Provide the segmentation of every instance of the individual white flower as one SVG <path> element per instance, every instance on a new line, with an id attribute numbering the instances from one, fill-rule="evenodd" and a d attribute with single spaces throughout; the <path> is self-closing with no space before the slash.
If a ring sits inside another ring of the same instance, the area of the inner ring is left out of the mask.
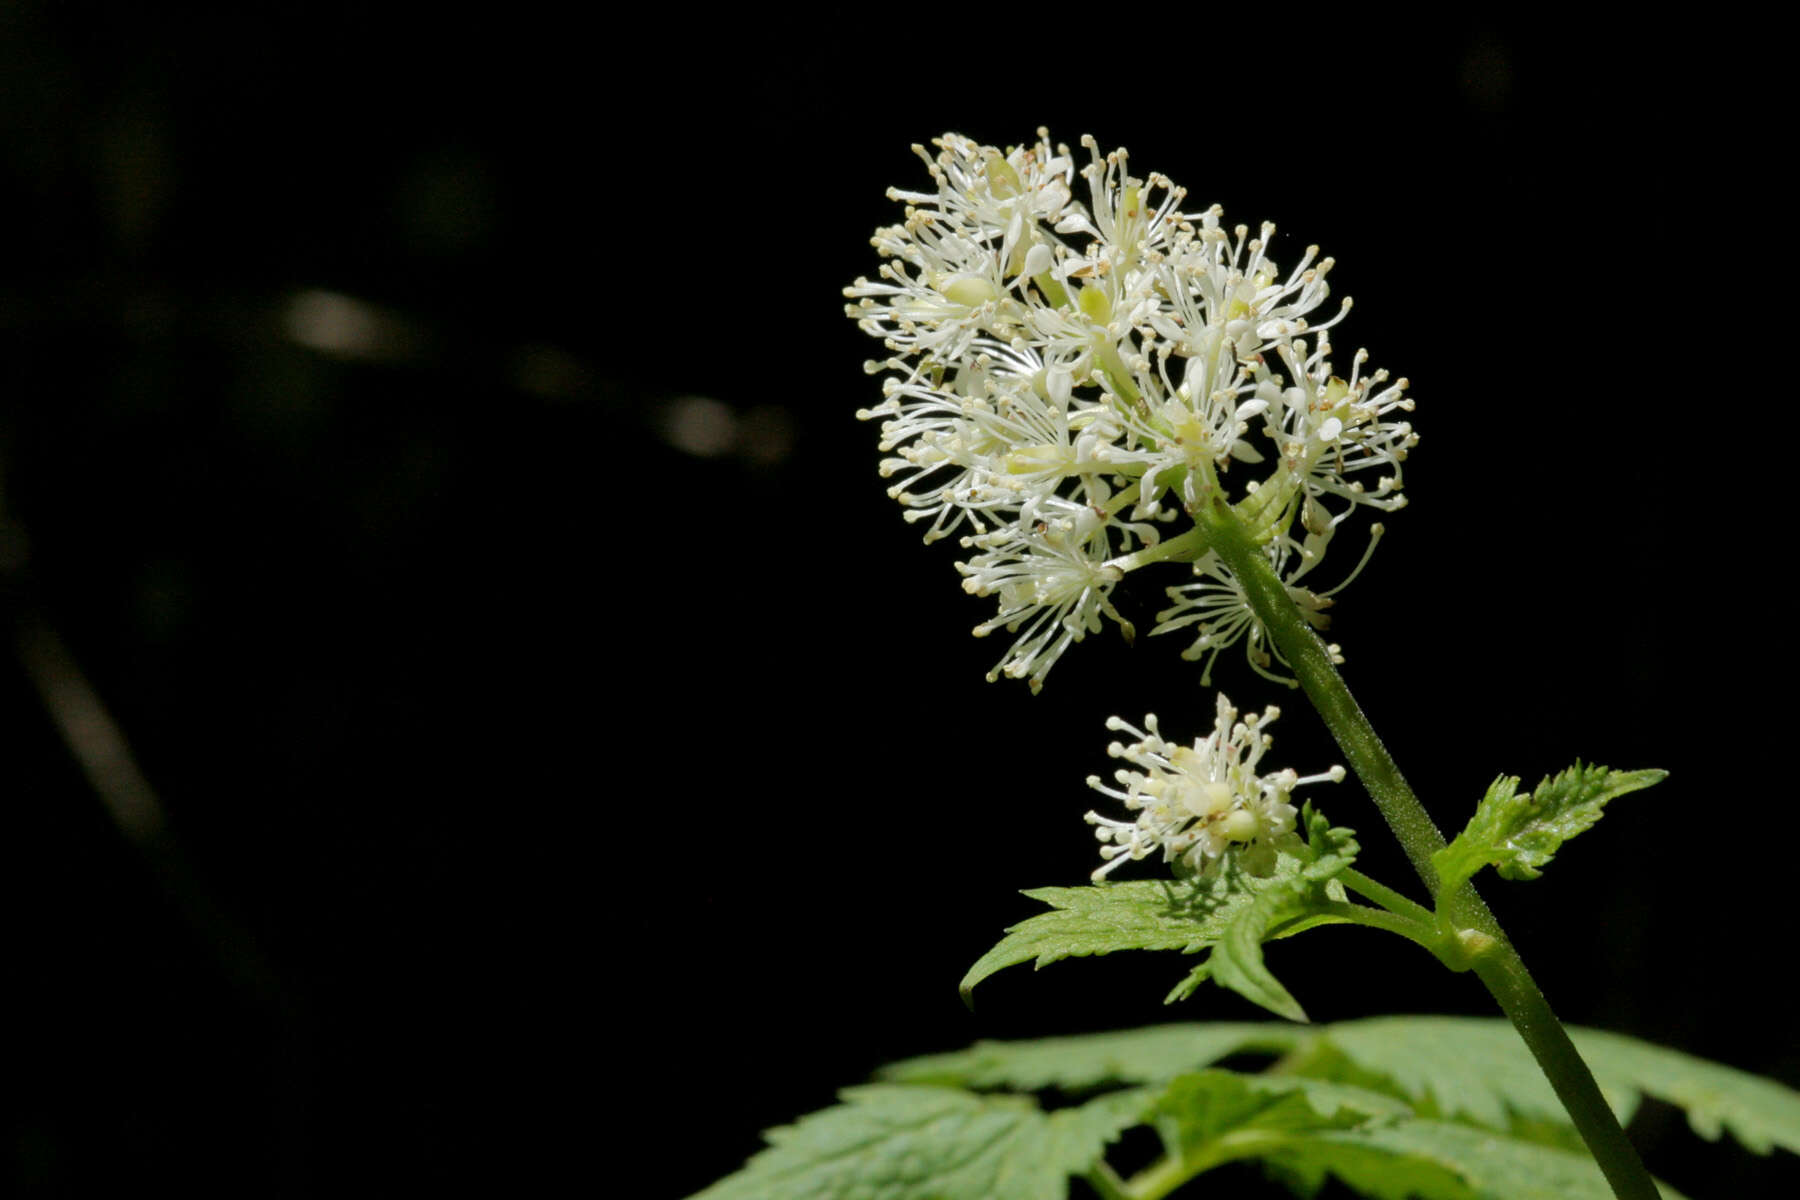
<path id="1" fill-rule="evenodd" d="M 1252 421 L 1266 405 L 1252 398 L 1256 375 L 1233 360 L 1216 376 L 1210 361 L 1200 357 L 1186 359 L 1180 383 L 1168 373 L 1172 358 L 1166 352 L 1158 357 L 1153 372 L 1147 362 L 1131 375 L 1141 402 L 1122 407 L 1117 417 L 1123 436 L 1107 452 L 1111 462 L 1133 465 L 1140 474 L 1140 493 L 1132 518 L 1147 519 L 1163 512 L 1161 502 L 1173 479 L 1179 481 L 1179 499 L 1188 511 L 1197 511 L 1209 488 L 1220 487 L 1220 477 L 1234 462 L 1260 463 L 1264 455 L 1248 440 Z"/>
<path id="2" fill-rule="evenodd" d="M 1073 168 L 1065 147 L 1053 151 L 1041 133 L 1035 146 L 1016 148 L 1007 156 L 953 133 L 933 141 L 940 151 L 935 157 L 915 145 L 938 187 L 934 194 L 890 189 L 889 197 L 907 203 L 904 223 L 879 229 L 871 241 L 884 259 L 877 281 L 858 278 L 844 294 L 860 302 L 849 309 L 861 327 L 896 352 L 948 363 L 970 351 L 983 336 L 1002 346 L 1010 342 L 1037 298 L 1028 289 L 1054 264 L 1060 242 L 1053 229 L 1065 220 Z"/>
<path id="3" fill-rule="evenodd" d="M 1187 747 L 1163 739 L 1155 714 L 1147 715 L 1141 730 L 1117 717 L 1108 718 L 1107 728 L 1131 733 L 1138 739 L 1129 745 L 1113 742 L 1107 752 L 1140 768 L 1114 773 L 1123 790 L 1108 786 L 1096 775 L 1086 780 L 1089 786 L 1122 802 L 1137 814 L 1133 821 L 1115 820 L 1090 811 L 1085 819 L 1095 827 L 1104 864 L 1091 874 L 1097 882 L 1121 864 L 1160 853 L 1163 861 L 1200 875 L 1213 874 L 1230 852 L 1250 874 L 1267 875 L 1275 865 L 1277 847 L 1294 836 L 1296 810 L 1288 797 L 1297 786 L 1328 780 L 1339 783 L 1346 775 L 1341 765 L 1305 778 L 1290 769 L 1259 775 L 1257 767 L 1273 740 L 1264 730 L 1280 713 L 1272 706 L 1239 722 L 1237 709 L 1220 693 L 1213 732 Z"/>
<path id="4" fill-rule="evenodd" d="M 1295 680 L 1272 671 L 1274 663 L 1288 664 L 1269 637 L 1237 578 L 1216 555 L 1209 553 L 1192 565 L 1195 581 L 1165 590 L 1174 604 L 1158 613 L 1152 637 L 1198 624 L 1198 637 L 1181 655 L 1186 660 L 1206 659 L 1200 685 L 1210 687 L 1212 667 L 1222 651 L 1242 639 L 1249 664 L 1258 674 L 1289 687 L 1296 686 Z M 1368 561 L 1385 528 L 1377 523 L 1358 566 L 1337 586 L 1319 593 L 1295 582 L 1317 562 L 1317 548 L 1330 539 L 1331 525 L 1297 543 L 1287 536 L 1272 540 L 1266 548 L 1271 565 L 1297 608 L 1313 628 L 1322 632 L 1332 623 L 1327 611 L 1336 593 L 1353 581 Z M 1334 663 L 1344 663 L 1340 645 L 1333 643 L 1325 647 Z M 1287 564 L 1298 555 L 1299 561 L 1291 571 Z"/>
<path id="5" fill-rule="evenodd" d="M 1084 231 L 1098 242 L 1128 255 L 1139 255 L 1158 246 L 1171 231 L 1166 219 L 1185 196 L 1185 191 L 1155 172 L 1142 181 L 1124 173 L 1129 154 L 1123 148 L 1103 154 L 1092 135 L 1083 135 L 1079 141 L 1090 153 L 1090 162 L 1079 170 L 1089 186 L 1091 201 L 1088 211 L 1073 210 L 1064 225 L 1063 232 Z M 1160 200 L 1155 199 L 1155 192 L 1162 191 Z"/>
<path id="6" fill-rule="evenodd" d="M 1240 225 L 1228 233 L 1220 224 L 1223 210 L 1216 206 L 1194 217 L 1156 268 L 1156 289 L 1168 302 L 1150 321 L 1155 334 L 1185 356 L 1224 353 L 1244 362 L 1252 361 L 1265 345 L 1308 331 L 1328 329 L 1349 312 L 1350 300 L 1342 301 L 1336 314 L 1316 326 L 1306 320 L 1330 296 L 1326 278 L 1334 265 L 1333 259 L 1318 260 L 1319 248 L 1311 245 L 1285 279 L 1267 251 L 1277 226 L 1265 222 L 1253 239 L 1247 226 Z"/>
<path id="7" fill-rule="evenodd" d="M 906 507 L 908 521 L 933 520 L 924 540 L 935 541 L 967 522 L 978 534 L 1009 521 L 1031 497 L 1054 493 L 1066 478 L 1086 476 L 1086 501 L 1105 488 L 1099 459 L 1121 430 L 1106 412 L 1070 409 L 1068 372 L 1061 363 L 1046 363 L 1029 349 L 978 355 L 961 366 L 945 388 L 889 379 L 882 404 L 858 417 L 883 416 L 881 449 L 898 453 L 882 461 L 882 476 L 901 476 L 888 493 Z"/>
<path id="8" fill-rule="evenodd" d="M 1073 161 L 1066 147 L 1052 148 L 1043 129 L 1036 144 L 1016 147 L 1005 155 L 953 132 L 933 141 L 941 150 L 935 157 L 916 144 L 913 148 L 937 184 L 936 193 L 920 193 L 890 188 L 889 197 L 919 206 L 957 229 L 975 233 L 985 241 L 998 237 L 999 261 L 1007 267 L 1007 275 L 1023 274 L 1034 247 L 1043 243 L 1045 235 L 1033 226 L 1036 221 L 1055 229 L 1064 223 L 1072 193 Z"/>
<path id="9" fill-rule="evenodd" d="M 1403 378 L 1385 386 L 1390 376 L 1384 369 L 1365 374 L 1366 350 L 1356 352 L 1348 381 L 1333 374 L 1329 336 L 1321 333 L 1310 353 L 1305 338 L 1281 344 L 1277 349 L 1292 383 L 1278 395 L 1266 395 L 1270 402 L 1265 412 L 1270 437 L 1279 444 L 1282 468 L 1307 495 L 1321 499 L 1327 495 L 1390 512 L 1407 504 L 1401 491 L 1401 465 L 1419 440 L 1409 421 L 1388 419 L 1395 412 L 1411 413 L 1415 401 L 1404 394 L 1409 382 Z M 1370 486 L 1355 476 L 1371 471 L 1387 471 Z"/>
<path id="10" fill-rule="evenodd" d="M 1000 614 L 973 629 L 978 638 L 1000 629 L 1019 635 L 1002 659 L 988 674 L 990 681 L 1003 675 L 1027 679 L 1034 692 L 1040 689 L 1045 676 L 1069 645 L 1102 628 L 1102 614 L 1117 622 L 1128 640 L 1134 636 L 1133 626 L 1115 610 L 1108 596 L 1123 574 L 1105 561 L 1109 558 L 1108 525 L 1092 507 L 1050 497 L 1027 505 L 1016 525 L 963 539 L 964 546 L 982 551 L 958 566 L 969 594 L 998 597 Z M 1136 529 L 1141 536 L 1154 537 L 1154 531 Z"/>

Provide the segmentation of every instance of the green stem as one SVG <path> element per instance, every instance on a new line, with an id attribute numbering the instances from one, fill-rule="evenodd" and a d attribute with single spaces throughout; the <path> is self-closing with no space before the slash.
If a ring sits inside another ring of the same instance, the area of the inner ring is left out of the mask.
<path id="1" fill-rule="evenodd" d="M 1201 1172 L 1205 1168 L 1193 1168 L 1180 1156 L 1172 1155 L 1135 1174 L 1125 1186 L 1125 1195 L 1132 1200 L 1158 1200 L 1172 1192 Z"/>
<path id="2" fill-rule="evenodd" d="M 1174 560 L 1193 562 L 1203 556 L 1208 546 L 1206 533 L 1197 527 L 1178 536 L 1128 554 L 1109 560 L 1106 565 L 1127 573 L 1155 562 Z"/>
<path id="3" fill-rule="evenodd" d="M 1220 502 L 1195 514 L 1209 545 L 1236 577 L 1253 611 L 1315 706 L 1403 848 L 1430 895 L 1440 891 L 1432 855 L 1446 843 L 1338 673 L 1327 648 L 1302 615 L 1271 566 L 1264 551 L 1253 542 L 1238 517 Z M 1659 1192 L 1566 1033 L 1491 912 L 1467 882 L 1444 898 L 1443 910 L 1462 937 L 1474 969 L 1530 1049 L 1620 1200 L 1658 1200 Z"/>
<path id="4" fill-rule="evenodd" d="M 1597 1086 L 1584 1060 L 1514 949 L 1508 946 L 1504 953 L 1478 958 L 1474 969 L 1517 1028 L 1590 1148 L 1616 1195 L 1624 1200 L 1660 1200 L 1660 1193 Z"/>
<path id="5" fill-rule="evenodd" d="M 1109 497 L 1102 510 L 1109 521 L 1129 506 L 1134 505 L 1141 494 L 1144 481 L 1140 478 L 1132 481 L 1127 487 Z"/>
<path id="6" fill-rule="evenodd" d="M 1103 1200 L 1133 1200 L 1126 1184 L 1109 1164 L 1102 1160 L 1084 1174 L 1086 1181 Z"/>
<path id="7" fill-rule="evenodd" d="M 1348 889 L 1372 901 L 1398 916 L 1407 917 L 1426 925 L 1435 927 L 1436 917 L 1432 911 L 1354 869 L 1347 868 L 1335 877 Z"/>
<path id="8" fill-rule="evenodd" d="M 1117 346 L 1108 335 L 1101 333 L 1095 337 L 1095 351 L 1099 366 L 1117 396 L 1137 407 L 1143 407 L 1143 398 L 1136 386 L 1129 369 L 1120 355 Z"/>
<path id="9" fill-rule="evenodd" d="M 1240 1159 L 1260 1157 L 1291 1143 L 1292 1138 L 1284 1132 L 1275 1130 L 1238 1129 L 1181 1152 L 1174 1152 L 1133 1176 L 1124 1186 L 1125 1195 L 1132 1200 L 1160 1200 L 1193 1178 L 1226 1163 Z"/>
<path id="10" fill-rule="evenodd" d="M 1308 910 L 1309 913 L 1325 913 L 1345 922 L 1382 930 L 1400 935 L 1436 954 L 1437 931 L 1434 924 L 1423 924 L 1411 918 L 1400 916 L 1382 909 L 1339 902 L 1324 902 Z"/>

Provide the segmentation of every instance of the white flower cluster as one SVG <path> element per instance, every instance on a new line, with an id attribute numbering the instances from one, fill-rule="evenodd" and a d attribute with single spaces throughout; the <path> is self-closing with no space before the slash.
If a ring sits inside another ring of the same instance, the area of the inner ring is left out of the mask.
<path id="1" fill-rule="evenodd" d="M 1114 777 L 1126 790 L 1106 786 L 1098 776 L 1089 776 L 1087 785 L 1119 800 L 1138 813 L 1134 821 L 1114 820 L 1089 811 L 1085 819 L 1095 827 L 1104 864 L 1091 874 L 1097 882 L 1123 862 L 1140 860 L 1160 851 L 1163 859 L 1202 875 L 1215 872 L 1229 851 L 1236 850 L 1238 864 L 1252 874 L 1265 875 L 1274 867 L 1278 844 L 1294 835 L 1296 811 L 1288 796 L 1298 785 L 1345 778 L 1343 767 L 1303 778 L 1290 769 L 1259 776 L 1256 768 L 1273 739 L 1263 730 L 1280 715 L 1275 706 L 1239 721 L 1237 711 L 1221 693 L 1213 733 L 1185 747 L 1162 739 L 1155 715 L 1148 715 L 1141 730 L 1114 716 L 1106 722 L 1110 730 L 1131 732 L 1138 740 L 1128 746 L 1113 742 L 1108 755 L 1127 760 L 1141 770 L 1118 770 Z"/>
<path id="2" fill-rule="evenodd" d="M 847 311 L 890 351 L 869 372 L 888 371 L 882 403 L 858 415 L 882 421 L 883 472 L 908 519 L 927 523 L 926 540 L 960 534 L 965 590 L 998 599 L 999 613 L 975 633 L 1006 629 L 1016 640 L 992 673 L 1028 679 L 1035 690 L 1066 648 L 1111 619 L 1131 634 L 1109 596 L 1126 571 L 1164 559 L 1191 562 L 1196 581 L 1175 589 L 1154 633 L 1198 624 L 1191 658 L 1244 639 L 1253 665 L 1268 673 L 1263 634 L 1227 569 L 1200 543 L 1167 536 L 1159 525 L 1220 500 L 1233 505 L 1308 615 L 1323 627 L 1329 596 L 1298 584 L 1319 563 L 1339 524 L 1359 505 L 1392 511 L 1403 504 L 1399 466 L 1417 437 L 1395 411 L 1411 411 L 1405 383 L 1365 369 L 1367 354 L 1356 352 L 1346 379 L 1334 372 L 1328 333 L 1350 304 L 1316 325 L 1307 318 L 1326 301 L 1331 263 L 1312 247 L 1286 272 L 1268 255 L 1273 226 L 1224 228 L 1220 208 L 1183 212 L 1184 191 L 1159 175 L 1132 177 L 1124 150 L 1103 155 L 1090 137 L 1085 167 L 1040 129 L 1037 143 L 1003 152 L 950 133 L 936 140 L 936 157 L 917 146 L 936 187 L 930 192 L 889 191 L 906 206 L 903 223 L 878 230 L 873 243 L 884 259 L 876 279 L 856 279 Z"/>

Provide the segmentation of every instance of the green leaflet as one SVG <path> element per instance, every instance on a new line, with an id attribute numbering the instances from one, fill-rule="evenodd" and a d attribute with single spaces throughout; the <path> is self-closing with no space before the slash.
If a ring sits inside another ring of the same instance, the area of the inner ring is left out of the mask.
<path id="1" fill-rule="evenodd" d="M 1212 964 L 1208 961 L 1203 961 L 1193 968 L 1181 981 L 1176 984 L 1164 998 L 1165 1005 L 1188 999 L 1212 974 Z"/>
<path id="2" fill-rule="evenodd" d="M 1395 1118 L 1412 1116 L 1411 1109 L 1403 1102 L 1377 1092 L 1323 1080 L 1295 1076 L 1249 1075 L 1221 1069 L 1208 1069 L 1171 1080 L 1157 1106 L 1159 1128 L 1188 1155 L 1207 1155 L 1209 1146 L 1230 1134 L 1235 1148 L 1256 1149 L 1255 1158 L 1274 1143 L 1243 1136 L 1249 1130 L 1267 1134 L 1354 1127 L 1373 1117 Z M 1220 1161 L 1239 1154 L 1211 1154 Z"/>
<path id="3" fill-rule="evenodd" d="M 1507 1129 L 1513 1116 L 1566 1123 L 1564 1109 L 1515 1030 L 1504 1020 L 1417 1016 L 1393 1016 L 1334 1024 L 1326 1028 L 1307 1073 L 1326 1073 L 1333 1077 L 1366 1080 L 1367 1074 L 1379 1076 L 1417 1105 L 1423 1115 L 1468 1119 L 1492 1128 Z M 1598 1084 L 1622 1124 L 1629 1120 L 1636 1107 L 1636 1093 L 1605 1073 L 1590 1059 Z M 1334 1051 L 1351 1070 L 1325 1060 Z"/>
<path id="4" fill-rule="evenodd" d="M 1656 784 L 1667 774 L 1657 769 L 1622 772 L 1577 762 L 1573 767 L 1541 782 L 1533 793 L 1518 794 L 1518 777 L 1500 777 L 1491 785 L 1465 829 L 1450 844 L 1432 856 L 1440 877 L 1440 897 L 1460 886 L 1484 866 L 1493 865 L 1504 878 L 1534 880 L 1564 842 L 1589 828 L 1600 819 L 1605 804 L 1615 797 Z"/>
<path id="5" fill-rule="evenodd" d="M 1267 889 L 1228 921 L 1223 935 L 1205 965 L 1212 979 L 1275 1014 L 1297 1022 L 1305 1022 L 1309 1019 L 1297 1001 L 1267 968 L 1260 947 L 1268 931 L 1284 914 L 1302 903 L 1307 882 L 1304 878 L 1296 878 Z"/>
<path id="6" fill-rule="evenodd" d="M 1023 893 L 1050 905 L 1053 909 L 1009 928 L 1004 939 L 978 960 L 959 984 L 966 998 L 977 983 L 1007 966 L 1033 960 L 1038 968 L 1060 959 L 1131 949 L 1177 950 L 1191 954 L 1211 949 L 1212 955 L 1171 992 L 1169 1000 L 1187 996 L 1209 972 L 1219 982 L 1282 1016 L 1304 1022 L 1306 1014 L 1264 965 L 1260 944 L 1272 937 L 1287 936 L 1318 924 L 1338 923 L 1341 919 L 1316 910 L 1342 896 L 1328 881 L 1353 861 L 1358 847 L 1350 830 L 1333 828 L 1308 806 L 1304 813 L 1308 843 L 1279 855 L 1275 871 L 1265 879 L 1247 875 L 1230 862 L 1214 877 L 1184 881 L 1102 883 L 1078 888 L 1039 888 Z"/>
<path id="7" fill-rule="evenodd" d="M 1390 1200 L 1609 1200 L 1614 1195 L 1594 1161 L 1587 1156 L 1454 1123 L 1425 1118 L 1387 1122 L 1369 1122 L 1350 1129 L 1321 1130 L 1268 1156 L 1272 1169 L 1294 1182 L 1304 1195 L 1316 1190 L 1329 1172 L 1363 1195 Z M 1659 1183 L 1665 1198 L 1679 1200 L 1679 1193 Z"/>
<path id="8" fill-rule="evenodd" d="M 1574 1042 L 1598 1076 L 1639 1090 L 1683 1109 L 1694 1132 L 1709 1140 L 1717 1140 L 1722 1130 L 1728 1130 L 1745 1148 L 1766 1156 L 1775 1146 L 1800 1155 L 1800 1094 L 1771 1080 L 1681 1052 L 1601 1030 L 1570 1029 Z"/>
<path id="9" fill-rule="evenodd" d="M 1267 1022 L 1173 1024 L 1118 1032 L 1014 1042 L 982 1041 L 964 1050 L 909 1059 L 883 1067 L 880 1077 L 892 1082 L 931 1083 L 980 1089 L 1005 1087 L 1021 1091 L 1037 1091 L 1053 1087 L 1068 1091 L 1082 1091 L 1105 1085 L 1162 1082 L 1199 1069 L 1235 1053 L 1254 1051 L 1283 1054 L 1311 1036 L 1305 1031 Z"/>
<path id="10" fill-rule="evenodd" d="M 1233 914 L 1206 965 L 1213 979 L 1274 1013 L 1300 1023 L 1309 1020 L 1299 1004 L 1267 969 L 1260 946 L 1277 926 L 1289 920 L 1306 919 L 1310 925 L 1318 923 L 1310 909 L 1329 898 L 1324 885 L 1353 861 L 1358 848 L 1349 830 L 1334 830 L 1308 805 L 1305 815 L 1310 855 L 1298 871 L 1261 890 L 1251 903 Z M 1184 983 L 1179 989 L 1193 990 Z"/>
<path id="11" fill-rule="evenodd" d="M 844 1090 L 841 1103 L 765 1134 L 770 1144 L 740 1171 L 696 1195 L 695 1200 L 927 1200 L 1063 1200 L 1069 1175 L 1087 1171 L 1123 1129 L 1139 1123 L 1156 1096 L 1140 1089 L 1109 1093 L 1081 1107 L 1046 1113 L 1025 1097 L 983 1096 L 946 1088 L 897 1085 L 874 1085 Z"/>
<path id="12" fill-rule="evenodd" d="M 1448 1117 L 1459 1116 L 1496 1128 L 1506 1128 L 1511 1118 L 1562 1123 L 1567 1120 L 1549 1085 L 1508 1022 L 1488 1019 L 1409 1016 L 1340 1023 L 1321 1029 L 1322 1040 L 1361 1070 L 1385 1077 L 1426 1112 Z M 1775 1146 L 1800 1154 L 1800 1093 L 1762 1077 L 1608 1031 L 1569 1027 L 1569 1032 L 1621 1122 L 1628 1121 L 1644 1094 L 1684 1109 L 1691 1127 L 1701 1136 L 1714 1140 L 1726 1129 L 1749 1150 L 1765 1155 Z M 1323 1068 L 1300 1066 L 1309 1074 Z"/>

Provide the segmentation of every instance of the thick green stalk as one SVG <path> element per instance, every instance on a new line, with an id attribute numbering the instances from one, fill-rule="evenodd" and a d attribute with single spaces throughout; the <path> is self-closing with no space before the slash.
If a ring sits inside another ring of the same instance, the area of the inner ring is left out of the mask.
<path id="1" fill-rule="evenodd" d="M 1399 841 L 1430 895 L 1438 895 L 1439 881 L 1431 856 L 1446 843 L 1337 671 L 1326 646 L 1310 626 L 1237 515 L 1221 501 L 1195 514 L 1210 546 L 1233 573 L 1261 624 L 1313 703 Z M 1470 959 L 1471 966 L 1515 1026 L 1552 1085 L 1616 1195 L 1623 1200 L 1658 1200 L 1659 1192 L 1566 1033 L 1490 911 L 1467 882 L 1446 897 L 1443 908 Z"/>

